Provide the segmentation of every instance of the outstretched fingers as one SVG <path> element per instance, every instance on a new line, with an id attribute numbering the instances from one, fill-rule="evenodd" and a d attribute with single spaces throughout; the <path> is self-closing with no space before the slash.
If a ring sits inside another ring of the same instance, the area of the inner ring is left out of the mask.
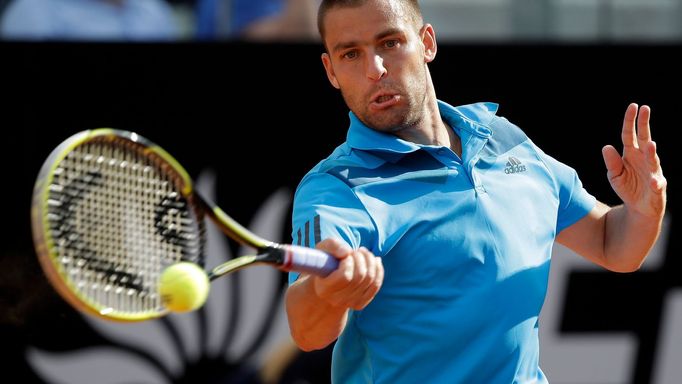
<path id="1" fill-rule="evenodd" d="M 653 141 L 651 141 L 646 144 L 645 149 L 646 157 L 648 161 L 653 176 L 651 179 L 650 186 L 654 191 L 659 192 L 666 188 L 667 182 L 665 178 L 662 173 L 662 170 L 660 164 L 660 159 L 657 153 L 656 147 L 656 143 Z"/>
<path id="2" fill-rule="evenodd" d="M 636 103 L 631 103 L 627 108 L 624 117 L 621 138 L 622 136 L 622 142 L 624 147 L 633 147 L 637 148 L 637 140 L 635 132 L 635 124 L 637 116 L 638 106 Z M 648 120 L 648 114 L 647 116 L 647 122 Z"/>
<path id="3" fill-rule="evenodd" d="M 660 169 L 660 159 L 657 153 L 656 143 L 654 141 L 650 141 L 643 144 L 643 148 L 645 153 L 646 158 L 652 171 L 656 172 L 656 171 Z"/>
<path id="4" fill-rule="evenodd" d="M 638 146 L 641 148 L 645 148 L 646 144 L 651 141 L 651 136 L 649 120 L 651 111 L 648 105 L 643 105 L 639 110 L 637 118 L 637 136 Z"/>
<path id="5" fill-rule="evenodd" d="M 618 152 L 612 145 L 607 145 L 603 147 L 602 152 L 603 157 L 607 171 L 607 175 L 608 179 L 612 181 L 623 173 L 624 167 L 623 161 L 620 154 Z"/>

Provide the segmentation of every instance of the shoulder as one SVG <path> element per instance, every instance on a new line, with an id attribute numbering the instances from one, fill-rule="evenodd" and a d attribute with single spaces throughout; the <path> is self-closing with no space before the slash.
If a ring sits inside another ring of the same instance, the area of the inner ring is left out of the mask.
<path id="1" fill-rule="evenodd" d="M 340 183 L 348 187 L 352 188 L 351 175 L 356 174 L 358 170 L 362 170 L 375 169 L 385 163 L 385 160 L 368 152 L 351 148 L 348 144 L 344 143 L 335 149 L 331 155 L 321 161 L 308 172 L 302 179 L 298 187 L 298 189 L 305 185 L 312 183 L 318 184 L 321 183 L 331 186 Z"/>
<path id="2" fill-rule="evenodd" d="M 471 104 L 463 105 L 452 108 L 449 113 L 456 119 L 462 129 L 466 129 L 473 134 L 487 137 L 488 143 L 488 149 L 497 154 L 504 153 L 521 144 L 529 141 L 525 132 L 518 126 L 510 121 L 505 117 L 498 114 L 499 106 L 497 103 L 489 102 L 480 102 Z"/>
<path id="3" fill-rule="evenodd" d="M 463 119 L 483 125 L 487 125 L 495 118 L 500 105 L 493 102 L 478 102 L 476 103 L 461 105 L 456 107 L 452 107 L 455 113 L 459 114 Z"/>
<path id="4" fill-rule="evenodd" d="M 513 148 L 524 143 L 531 144 L 529 139 L 525 132 L 520 127 L 506 119 L 506 117 L 496 116 L 489 122 L 489 127 L 491 131 L 491 135 L 489 141 L 490 145 L 495 148 L 495 153 L 504 153 Z"/>

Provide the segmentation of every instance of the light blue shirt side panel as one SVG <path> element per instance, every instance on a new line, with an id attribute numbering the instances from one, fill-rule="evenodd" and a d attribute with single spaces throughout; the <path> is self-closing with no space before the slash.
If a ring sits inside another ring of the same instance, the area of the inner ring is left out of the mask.
<path id="1" fill-rule="evenodd" d="M 573 224 L 586 215 L 595 207 L 596 203 L 595 197 L 588 193 L 583 186 L 575 170 L 569 166 L 558 161 L 545 153 L 531 142 L 539 156 L 554 176 L 556 181 L 559 193 L 559 202 L 556 232 L 557 234 L 567 227 Z"/>
<path id="2" fill-rule="evenodd" d="M 376 378 L 373 371 L 374 366 L 366 340 L 362 333 L 357 329 L 357 319 L 361 312 L 351 311 L 350 310 L 349 319 L 342 335 L 338 339 L 334 347 L 334 351 L 332 357 L 332 370 L 331 375 L 333 384 L 360 384 L 373 383 L 377 382 Z"/>
<path id="3" fill-rule="evenodd" d="M 494 130 L 493 139 L 490 144 L 489 149 L 493 156 L 514 155 L 514 147 L 522 144 L 529 147 L 547 169 L 547 173 L 551 180 L 558 196 L 558 202 L 556 234 L 586 215 L 595 205 L 596 199 L 585 190 L 575 170 L 567 165 L 560 162 L 545 153 L 529 139 L 521 129 L 503 117 L 496 117 L 491 124 Z"/>
<path id="4" fill-rule="evenodd" d="M 343 241 L 355 249 L 362 246 L 372 249 L 375 229 L 374 224 L 363 206 L 350 187 L 339 179 L 329 174 L 323 173 L 311 173 L 304 178 L 297 190 L 294 199 L 292 218 L 292 243 L 299 245 L 314 247 L 319 241 L 329 238 L 336 238 Z M 298 274 L 293 272 L 289 274 L 290 284 L 298 278 Z"/>

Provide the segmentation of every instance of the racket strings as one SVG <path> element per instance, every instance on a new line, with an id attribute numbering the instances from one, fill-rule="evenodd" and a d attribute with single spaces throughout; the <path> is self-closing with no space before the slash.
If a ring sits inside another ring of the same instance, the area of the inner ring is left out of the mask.
<path id="1" fill-rule="evenodd" d="M 176 175 L 161 167 L 158 159 L 144 153 L 132 143 L 122 144 L 105 141 L 93 141 L 81 145 L 72 150 L 56 167 L 52 183 L 49 187 L 47 218 L 61 272 L 76 290 L 103 313 L 160 311 L 162 307 L 157 290 L 157 282 L 164 267 L 182 260 L 201 263 L 203 259 L 203 223 L 179 191 Z"/>

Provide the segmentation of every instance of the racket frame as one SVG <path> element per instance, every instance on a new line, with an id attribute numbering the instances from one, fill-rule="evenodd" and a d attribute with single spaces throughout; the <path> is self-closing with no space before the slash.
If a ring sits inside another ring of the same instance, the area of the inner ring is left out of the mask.
<path id="1" fill-rule="evenodd" d="M 56 290 L 67 302 L 78 310 L 105 319 L 126 322 L 135 322 L 160 317 L 170 312 L 166 309 L 137 312 L 121 312 L 102 305 L 80 291 L 67 276 L 62 265 L 56 260 L 59 256 L 53 253 L 55 241 L 52 237 L 47 216 L 48 197 L 50 192 L 49 186 L 53 183 L 55 171 L 68 154 L 77 147 L 94 140 L 126 140 L 132 144 L 144 147 L 143 154 L 157 156 L 177 171 L 179 178 L 174 181 L 180 182 L 179 189 L 184 197 L 190 199 L 192 195 L 192 182 L 186 170 L 167 152 L 162 148 L 136 133 L 108 128 L 100 128 L 80 132 L 67 139 L 55 148 L 44 162 L 40 170 L 34 186 L 31 208 L 32 232 L 35 247 L 39 262 L 45 274 L 52 285 Z"/>
<path id="2" fill-rule="evenodd" d="M 152 319 L 166 315 L 169 311 L 161 306 L 159 310 L 152 310 L 136 312 L 124 312 L 105 307 L 80 291 L 66 273 L 55 252 L 55 240 L 52 236 L 47 215 L 50 187 L 53 183 L 55 172 L 65 158 L 77 147 L 96 140 L 107 141 L 123 140 L 131 145 L 141 146 L 143 156 L 159 157 L 153 162 L 165 171 L 164 167 L 170 167 L 177 177 L 172 177 L 173 182 L 196 216 L 197 221 L 204 222 L 206 215 L 229 237 L 240 244 L 252 247 L 256 250 L 256 254 L 237 257 L 215 267 L 207 274 L 211 281 L 230 273 L 254 264 L 263 263 L 273 265 L 284 271 L 290 270 L 301 253 L 314 252 L 306 248 L 282 244 L 266 240 L 248 230 L 227 214 L 215 204 L 202 196 L 193 189 L 193 183 L 187 172 L 178 161 L 162 148 L 147 139 L 132 132 L 106 128 L 78 132 L 63 142 L 52 151 L 41 168 L 34 187 L 31 211 L 33 239 L 40 264 L 51 284 L 64 299 L 76 309 L 104 319 L 126 322 L 134 322 Z"/>

